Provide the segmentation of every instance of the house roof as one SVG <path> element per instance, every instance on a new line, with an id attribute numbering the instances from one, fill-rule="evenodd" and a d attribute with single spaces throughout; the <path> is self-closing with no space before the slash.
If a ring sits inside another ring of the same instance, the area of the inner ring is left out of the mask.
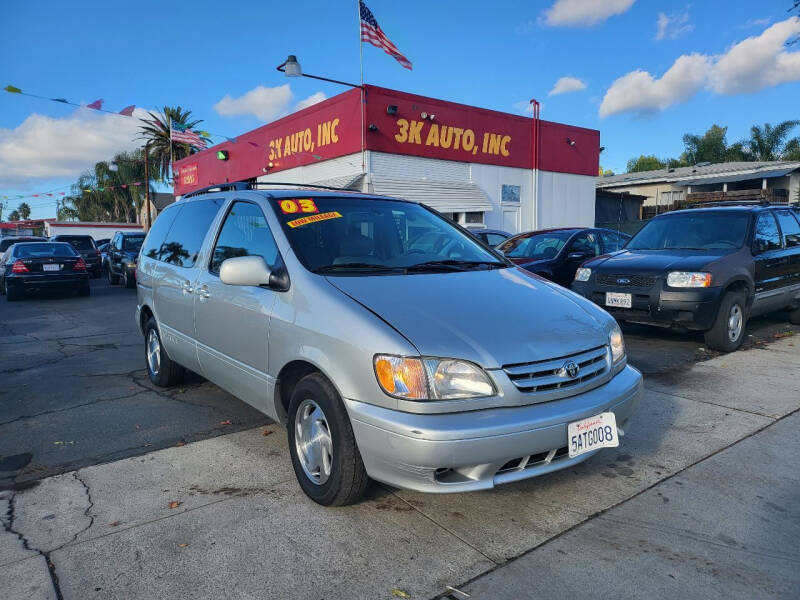
<path id="1" fill-rule="evenodd" d="M 663 182 L 676 183 L 683 185 L 698 185 L 759 178 L 782 176 L 800 168 L 800 162 L 774 161 L 757 161 L 755 162 L 734 162 L 720 163 L 702 166 L 677 167 L 673 169 L 663 169 L 648 171 L 627 173 L 619 175 L 600 177 L 597 181 L 597 187 L 601 189 Z"/>

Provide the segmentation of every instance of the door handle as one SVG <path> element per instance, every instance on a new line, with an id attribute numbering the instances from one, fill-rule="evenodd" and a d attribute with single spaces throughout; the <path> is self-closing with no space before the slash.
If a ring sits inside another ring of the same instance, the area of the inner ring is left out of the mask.
<path id="1" fill-rule="evenodd" d="M 207 286 L 203 284 L 203 286 L 197 289 L 196 292 L 200 297 L 202 301 L 202 299 L 208 299 L 210 296 L 210 292 Z"/>
<path id="2" fill-rule="evenodd" d="M 193 288 L 191 284 L 191 282 L 187 281 L 183 283 L 183 292 L 189 294 L 193 293 Z"/>

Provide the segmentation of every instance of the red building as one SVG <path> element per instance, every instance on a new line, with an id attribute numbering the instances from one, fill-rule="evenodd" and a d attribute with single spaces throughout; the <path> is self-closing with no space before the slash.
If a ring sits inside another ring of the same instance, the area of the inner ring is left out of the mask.
<path id="1" fill-rule="evenodd" d="M 175 195 L 182 195 L 204 186 L 243 180 L 276 181 L 330 185 L 424 202 L 463 224 L 503 228 L 510 231 L 568 225 L 594 225 L 595 181 L 598 171 L 599 131 L 468 106 L 378 87 L 364 85 L 363 117 L 360 89 L 350 90 L 175 163 Z"/>

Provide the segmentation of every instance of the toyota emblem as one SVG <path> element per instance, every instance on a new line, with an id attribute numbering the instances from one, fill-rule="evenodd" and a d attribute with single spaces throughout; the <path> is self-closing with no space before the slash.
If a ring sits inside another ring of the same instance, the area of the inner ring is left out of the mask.
<path id="1" fill-rule="evenodd" d="M 562 370 L 562 374 L 566 376 L 571 379 L 576 378 L 579 372 L 579 366 L 573 361 L 568 361 L 563 365 Z"/>

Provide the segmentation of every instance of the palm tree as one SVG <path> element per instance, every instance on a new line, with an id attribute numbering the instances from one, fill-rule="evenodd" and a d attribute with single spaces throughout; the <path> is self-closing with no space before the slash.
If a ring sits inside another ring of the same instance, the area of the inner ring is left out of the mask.
<path id="1" fill-rule="evenodd" d="M 751 160 L 769 161 L 780 160 L 787 151 L 792 151 L 796 146 L 796 138 L 787 144 L 786 139 L 791 131 L 800 124 L 799 120 L 786 120 L 774 126 L 767 123 L 762 127 L 755 125 L 751 127 L 751 137 L 743 143 Z"/>
<path id="2" fill-rule="evenodd" d="M 184 127 L 193 129 L 203 120 L 193 120 L 191 111 L 185 110 L 179 106 L 175 107 L 164 106 L 161 113 L 149 112 L 151 120 L 142 120 L 145 124 L 139 129 L 142 135 L 140 139 L 144 139 L 149 145 L 151 159 L 161 179 L 167 180 L 170 174 L 170 168 L 173 161 L 181 159 L 191 155 L 194 151 L 190 145 L 185 143 L 171 142 L 170 135 L 170 122 L 174 121 Z"/>
<path id="3" fill-rule="evenodd" d="M 8 220 L 13 222 L 18 221 L 20 220 L 20 216 L 18 211 L 14 209 L 8 216 Z"/>
<path id="4" fill-rule="evenodd" d="M 22 220 L 26 220 L 30 217 L 31 209 L 29 205 L 25 202 L 23 202 L 18 205 L 17 211 L 21 219 Z"/>

